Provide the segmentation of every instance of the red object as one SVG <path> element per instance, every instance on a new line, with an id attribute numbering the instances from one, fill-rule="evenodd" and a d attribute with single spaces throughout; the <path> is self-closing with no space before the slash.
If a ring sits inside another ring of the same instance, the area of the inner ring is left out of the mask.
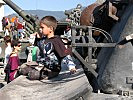
<path id="1" fill-rule="evenodd" d="M 10 57 L 9 60 L 10 62 L 11 60 L 11 69 L 10 67 L 11 71 L 9 77 L 10 82 L 11 81 L 15 79 L 15 75 L 17 71 L 19 64 L 19 60 L 18 56 L 12 56 L 14 57 Z"/>
<path id="2" fill-rule="evenodd" d="M 23 29 L 23 27 L 22 23 L 18 22 L 17 25 L 17 29 Z"/>

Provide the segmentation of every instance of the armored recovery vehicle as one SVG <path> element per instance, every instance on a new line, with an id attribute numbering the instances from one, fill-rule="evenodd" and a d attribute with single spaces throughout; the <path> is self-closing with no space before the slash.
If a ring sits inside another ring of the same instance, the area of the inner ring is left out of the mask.
<path id="1" fill-rule="evenodd" d="M 128 46 L 125 50 L 121 51 L 117 48 L 115 48 L 116 43 L 119 41 L 119 37 L 126 32 L 130 33 L 131 29 L 128 30 L 131 24 L 130 20 L 132 20 L 133 7 L 131 3 L 127 2 L 126 2 L 122 8 L 123 9 L 118 9 L 117 13 L 118 13 L 120 20 L 115 22 L 107 32 L 106 31 L 101 29 L 101 26 L 100 28 L 92 26 L 84 25 L 80 25 L 80 23 L 77 24 L 77 22 L 71 25 L 72 35 L 72 40 L 71 45 L 73 49 L 72 50 L 75 57 L 79 59 L 79 60 L 82 64 L 85 74 L 81 74 L 79 73 L 72 78 L 71 76 L 67 77 L 65 81 L 63 80 L 61 76 L 54 79 L 50 81 L 44 81 L 41 83 L 37 81 L 30 81 L 25 78 L 26 77 L 21 76 L 0 90 L 0 96 L 3 96 L 3 98 L 7 98 L 11 100 L 14 97 L 20 99 L 20 100 L 25 99 L 35 99 L 39 98 L 41 99 L 45 98 L 50 99 L 79 99 L 98 100 L 112 98 L 116 99 L 116 100 L 120 98 L 127 98 L 119 95 L 124 95 L 129 96 L 129 100 L 130 99 L 132 99 L 130 96 L 132 93 L 132 86 L 131 88 L 132 83 L 130 80 L 131 84 L 127 84 L 125 80 L 128 75 L 133 75 L 131 70 L 130 69 L 130 61 L 132 61 L 133 57 L 128 55 L 130 55 L 131 51 L 132 50 L 131 45 L 127 45 L 131 48 L 129 51 Z M 108 95 L 107 94 L 105 98 L 105 94 L 98 94 L 92 93 L 92 89 L 93 87 L 93 91 L 97 92 L 97 90 L 101 90 L 101 92 L 106 93 L 117 94 L 112 96 Z M 20 91 L 18 95 L 18 88 L 17 89 L 13 91 L 17 94 L 13 95 L 11 90 L 10 92 L 8 90 L 15 87 L 21 88 L 21 93 Z M 127 60 L 127 65 L 124 65 L 123 62 L 119 63 L 121 61 L 123 61 L 120 57 L 124 58 L 122 53 L 126 53 L 127 51 L 126 57 L 124 61 L 126 62 Z M 101 8 L 103 9 L 97 10 L 96 11 L 100 13 L 104 14 L 106 13 L 103 12 L 108 10 L 105 6 Z M 100 32 L 101 36 L 94 38 L 93 33 L 95 33 L 96 32 Z M 11 5 L 13 6 L 10 0 L 4 0 L 9 6 Z M 70 24 L 63 24 L 61 23 L 60 27 L 62 27 L 61 29 L 63 30 L 63 27 Z M 48 87 L 52 88 L 52 90 L 46 91 L 44 93 L 43 89 L 48 89 Z M 71 16 L 75 15 L 77 10 L 73 10 L 76 11 L 73 13 L 67 14 Z M 71 89 L 68 87 L 72 85 L 71 84 L 70 82 L 74 82 L 72 84 L 75 84 L 75 86 L 72 86 Z M 73 91 L 68 91 L 64 92 L 66 88 L 71 90 Z M 17 12 L 20 16 L 22 10 L 21 10 L 17 10 L 21 12 Z M 48 97 L 48 95 L 43 95 L 47 93 L 53 97 Z M 79 75 L 78 80 L 76 80 L 76 76 Z M 24 90 L 29 87 L 29 91 Z M 97 65 L 97 69 L 96 66 L 94 69 L 93 65 Z M 125 69 L 125 66 L 129 66 L 128 67 L 127 69 Z M 67 78 L 72 79 L 68 81 Z M 63 81 L 65 84 L 61 85 Z M 79 90 L 75 88 L 80 87 Z M 75 20 L 72 17 L 72 21 Z M 91 88 L 89 84 L 89 82 L 91 84 Z M 37 84 L 39 88 L 38 90 L 37 88 Z M 6 95 L 6 93 L 9 93 L 9 95 Z M 25 16 L 23 17 L 28 16 L 23 14 L 23 15 Z M 104 21 L 103 19 L 99 21 Z M 114 74 L 118 73 L 116 76 Z M 119 66 L 123 66 L 124 67 L 119 67 Z M 18 9 L 18 7 L 14 8 Z M 121 52 L 121 56 L 119 55 Z M 95 10 L 94 8 L 92 11 Z M 120 2 L 119 1 L 118 6 Z M 100 6 L 95 6 L 98 7 Z M 109 15 L 104 15 L 107 16 Z M 125 74 L 122 73 L 124 72 Z M 127 78 L 130 79 L 132 78 Z"/>

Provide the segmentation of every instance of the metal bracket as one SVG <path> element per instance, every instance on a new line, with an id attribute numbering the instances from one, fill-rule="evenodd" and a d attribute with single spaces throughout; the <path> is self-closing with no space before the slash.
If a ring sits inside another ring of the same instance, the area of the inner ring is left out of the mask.
<path id="1" fill-rule="evenodd" d="M 133 84 L 133 77 L 126 77 L 126 83 L 129 84 Z"/>
<path id="2" fill-rule="evenodd" d="M 120 90 L 118 94 L 124 96 L 133 96 L 133 91 L 129 91 L 128 89 L 128 91 L 124 91 Z"/>

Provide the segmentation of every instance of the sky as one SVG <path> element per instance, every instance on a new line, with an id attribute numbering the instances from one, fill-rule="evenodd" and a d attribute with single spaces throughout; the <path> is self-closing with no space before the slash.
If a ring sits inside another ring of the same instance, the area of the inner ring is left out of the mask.
<path id="1" fill-rule="evenodd" d="M 63 11 L 68 10 L 72 8 L 74 8 L 78 5 L 76 4 L 81 4 L 81 5 L 86 7 L 87 6 L 95 2 L 97 0 L 12 0 L 12 2 L 13 2 L 23 10 L 35 10 L 39 9 L 40 10 L 55 11 Z M 10 14 L 14 13 L 14 10 L 13 10 L 7 5 L 4 6 L 5 14 L 4 12 L 5 16 Z"/>

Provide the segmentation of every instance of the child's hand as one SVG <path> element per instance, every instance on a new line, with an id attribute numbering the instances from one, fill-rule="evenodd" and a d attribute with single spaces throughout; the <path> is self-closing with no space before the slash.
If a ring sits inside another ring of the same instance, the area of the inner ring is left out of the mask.
<path id="1" fill-rule="evenodd" d="M 70 70 L 70 73 L 73 74 L 76 72 L 76 68 L 74 68 Z"/>
<path id="2" fill-rule="evenodd" d="M 117 46 L 121 49 L 125 47 L 124 45 L 119 45 Z"/>

